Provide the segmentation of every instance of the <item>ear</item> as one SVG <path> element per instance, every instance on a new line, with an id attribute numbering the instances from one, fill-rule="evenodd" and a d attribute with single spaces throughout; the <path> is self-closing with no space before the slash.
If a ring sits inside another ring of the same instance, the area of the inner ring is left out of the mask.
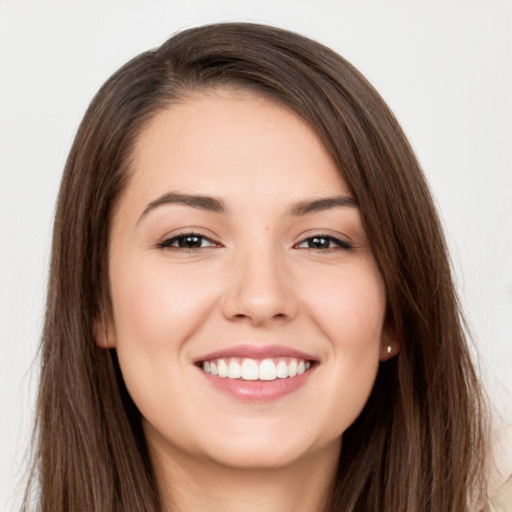
<path id="1" fill-rule="evenodd" d="M 381 339 L 380 348 L 380 361 L 386 361 L 398 355 L 400 351 L 401 346 L 393 326 L 387 323 L 383 328 Z"/>
<path id="2" fill-rule="evenodd" d="M 113 322 L 109 315 L 102 311 L 97 317 L 94 322 L 94 336 L 97 346 L 101 348 L 107 349 L 116 348 L 116 342 L 115 331 L 114 327 Z"/>

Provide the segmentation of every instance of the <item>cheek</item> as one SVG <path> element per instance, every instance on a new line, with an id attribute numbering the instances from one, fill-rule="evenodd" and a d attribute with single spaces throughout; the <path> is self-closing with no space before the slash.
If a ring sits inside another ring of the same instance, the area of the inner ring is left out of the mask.
<path id="1" fill-rule="evenodd" d="M 378 349 L 383 327 L 386 300 L 383 282 L 376 268 L 372 265 L 368 265 L 369 268 L 360 268 L 340 269 L 334 274 L 322 276 L 316 275 L 314 283 L 305 283 L 305 287 L 310 291 L 303 293 L 311 315 L 326 334 L 331 341 L 335 349 L 355 356 L 359 355 L 364 356 L 371 347 Z"/>
<path id="2" fill-rule="evenodd" d="M 118 342 L 140 345 L 146 349 L 159 348 L 163 350 L 176 349 L 176 345 L 186 341 L 188 337 L 196 331 L 214 306 L 217 288 L 204 274 L 181 269 L 172 269 L 164 263 L 138 265 L 129 264 L 129 268 L 138 268 L 136 273 L 124 271 L 120 267 L 111 277 L 112 299 L 114 306 L 114 320 Z"/>
<path id="3" fill-rule="evenodd" d="M 183 399 L 182 383 L 190 377 L 190 364 L 186 357 L 188 340 L 197 334 L 216 301 L 214 296 L 216 288 L 205 282 L 204 276 L 180 268 L 172 271 L 164 262 L 145 263 L 138 260 L 117 266 L 111 274 L 111 285 L 117 354 L 124 379 L 130 395 L 145 418 L 151 418 L 163 431 L 179 429 L 180 422 L 173 417 L 172 411 L 178 409 L 187 417 L 197 417 L 192 403 Z"/>
<path id="4" fill-rule="evenodd" d="M 382 279 L 375 265 L 371 264 L 360 267 L 342 268 L 336 269 L 336 275 L 322 276 L 316 275 L 315 286 L 309 283 L 309 289 L 307 306 L 317 325 L 329 340 L 328 364 L 325 368 L 327 381 L 322 398 L 328 415 L 322 421 L 332 426 L 332 435 L 341 434 L 357 417 L 366 403 L 374 383 L 378 369 L 383 326 L 386 307 L 385 290 Z"/>

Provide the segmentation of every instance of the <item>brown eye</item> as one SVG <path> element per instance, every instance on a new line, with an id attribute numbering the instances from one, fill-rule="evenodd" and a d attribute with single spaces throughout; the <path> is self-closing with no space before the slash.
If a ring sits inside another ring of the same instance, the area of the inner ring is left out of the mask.
<path id="1" fill-rule="evenodd" d="M 300 248 L 319 250 L 326 250 L 339 248 L 342 249 L 351 249 L 352 247 L 349 243 L 334 237 L 325 235 L 320 237 L 320 235 L 312 237 L 306 239 L 297 246 Z"/>
<path id="2" fill-rule="evenodd" d="M 202 235 L 190 233 L 191 234 L 184 234 L 172 237 L 159 244 L 159 247 L 164 248 L 177 248 L 193 250 L 199 249 L 207 247 L 213 247 L 218 246 L 212 240 Z"/>

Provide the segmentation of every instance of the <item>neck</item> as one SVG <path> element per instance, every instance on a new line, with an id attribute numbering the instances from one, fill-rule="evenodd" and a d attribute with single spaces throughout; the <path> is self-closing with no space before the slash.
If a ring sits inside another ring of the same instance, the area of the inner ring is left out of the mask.
<path id="1" fill-rule="evenodd" d="M 320 512 L 325 510 L 327 496 L 337 467 L 340 444 L 336 446 L 330 446 L 312 456 L 308 456 L 283 467 L 269 468 L 250 468 L 228 467 L 213 461 L 195 459 L 180 451 L 170 450 L 165 454 L 153 454 L 153 460 L 162 499 L 162 512 L 196 512 L 208 510 L 221 510 L 225 512 L 295 512 Z"/>

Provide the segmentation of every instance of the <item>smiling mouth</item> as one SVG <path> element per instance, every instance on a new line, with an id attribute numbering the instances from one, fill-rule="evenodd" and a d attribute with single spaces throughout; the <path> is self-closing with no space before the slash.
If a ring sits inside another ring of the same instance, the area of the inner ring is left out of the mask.
<path id="1" fill-rule="evenodd" d="M 314 365 L 314 361 L 311 361 L 300 358 L 290 357 L 268 358 L 260 359 L 230 357 L 232 358 L 219 358 L 198 362 L 197 365 L 206 373 L 213 376 L 230 379 L 236 379 L 244 381 L 274 381 L 278 379 L 289 379 L 305 373 Z"/>

